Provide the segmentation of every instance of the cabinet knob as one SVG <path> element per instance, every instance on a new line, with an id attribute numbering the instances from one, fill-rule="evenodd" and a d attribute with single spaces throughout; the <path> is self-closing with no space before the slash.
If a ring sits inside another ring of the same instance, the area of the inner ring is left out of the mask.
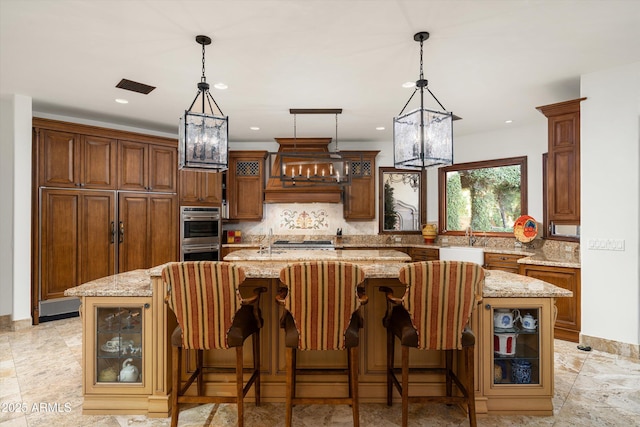
<path id="1" fill-rule="evenodd" d="M 490 304 L 486 304 L 485 307 L 485 309 L 489 310 L 491 309 L 491 305 Z"/>

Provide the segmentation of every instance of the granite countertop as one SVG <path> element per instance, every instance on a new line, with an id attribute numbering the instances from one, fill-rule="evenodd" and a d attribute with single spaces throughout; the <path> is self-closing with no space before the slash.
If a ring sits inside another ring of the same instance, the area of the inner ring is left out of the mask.
<path id="1" fill-rule="evenodd" d="M 160 276 L 164 265 L 160 265 L 149 269 L 141 269 L 106 277 L 92 281 L 65 291 L 65 296 L 129 297 L 138 296 L 152 296 L 151 278 Z M 542 297 L 572 297 L 572 292 L 534 278 L 497 270 L 485 270 L 485 282 L 483 290 L 483 297 L 523 297 L 527 298 Z M 235 263 L 245 269 L 245 273 L 248 278 L 278 278 L 281 268 L 287 264 L 287 260 L 267 260 L 263 261 L 239 261 Z M 361 264 L 367 278 L 397 278 L 399 270 L 405 262 L 389 261 L 382 263 L 370 262 Z"/>
<path id="2" fill-rule="evenodd" d="M 398 250 L 388 249 L 354 250 L 277 250 L 273 249 L 270 254 L 265 251 L 261 251 L 253 249 L 243 249 L 231 253 L 224 257 L 225 261 L 235 262 L 240 261 L 255 261 L 259 262 L 288 261 L 292 260 L 301 261 L 323 260 L 344 261 L 363 263 L 396 262 L 411 262 L 411 257 L 407 254 Z"/>
<path id="3" fill-rule="evenodd" d="M 557 249 L 543 249 L 509 248 L 488 246 L 483 248 L 486 253 L 517 255 L 523 256 L 516 262 L 523 264 L 572 268 L 580 268 L 580 259 L 579 252 L 573 251 L 564 251 Z M 338 249 L 363 248 L 383 248 L 392 250 L 395 248 L 423 248 L 440 249 L 444 245 L 434 244 L 396 243 L 374 243 L 361 242 L 357 243 L 344 243 L 337 246 Z M 235 244 L 226 244 L 222 247 L 245 248 L 240 250 L 245 250 L 249 248 L 258 248 L 260 245 L 253 243 L 239 243 Z M 230 255 L 235 254 L 234 250 Z"/>

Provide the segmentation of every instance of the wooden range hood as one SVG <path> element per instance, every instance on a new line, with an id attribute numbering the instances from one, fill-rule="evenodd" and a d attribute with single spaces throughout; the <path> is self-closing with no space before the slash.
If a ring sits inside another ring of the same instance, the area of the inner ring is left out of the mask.
<path id="1" fill-rule="evenodd" d="M 269 176 L 265 190 L 265 203 L 311 203 L 315 202 L 324 203 L 340 203 L 342 200 L 342 187 L 335 185 L 319 186 L 321 185 L 305 185 L 304 181 L 293 187 L 283 187 L 278 175 L 282 168 L 280 155 L 276 155 L 274 160 L 267 160 L 274 162 L 269 166 L 273 176 Z M 331 142 L 333 138 L 275 138 L 279 145 L 278 153 L 290 152 L 310 154 L 316 153 L 320 154 L 329 152 L 328 146 Z"/>

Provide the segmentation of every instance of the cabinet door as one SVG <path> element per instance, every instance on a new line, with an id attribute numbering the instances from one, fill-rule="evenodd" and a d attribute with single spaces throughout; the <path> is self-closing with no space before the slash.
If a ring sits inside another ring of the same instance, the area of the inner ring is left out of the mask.
<path id="1" fill-rule="evenodd" d="M 74 133 L 50 130 L 41 128 L 39 138 L 39 186 L 71 187 L 79 187 L 81 183 L 80 170 L 80 136 Z"/>
<path id="2" fill-rule="evenodd" d="M 79 274 L 78 255 L 80 244 L 80 213 L 81 197 L 80 192 L 68 190 L 42 190 L 41 221 L 41 251 L 40 280 L 41 292 L 40 299 L 45 300 L 64 297 L 64 290 L 80 285 Z"/>
<path id="3" fill-rule="evenodd" d="M 115 243 L 113 241 L 112 229 L 115 225 L 114 192 L 60 190 L 44 189 L 42 193 L 41 218 L 41 299 L 45 300 L 63 297 L 65 290 L 91 280 L 114 274 Z"/>
<path id="4" fill-rule="evenodd" d="M 148 191 L 175 193 L 177 190 L 177 149 L 173 147 L 162 146 L 150 144 L 148 152 L 149 153 L 148 178 Z"/>
<path id="5" fill-rule="evenodd" d="M 149 230 L 149 198 L 147 194 L 129 193 L 121 193 L 119 196 L 118 211 L 119 209 L 118 228 L 119 244 L 118 271 L 123 272 L 143 268 L 149 268 L 148 262 L 149 258 L 148 244 Z"/>
<path id="6" fill-rule="evenodd" d="M 228 181 L 229 213 L 230 219 L 249 220 L 262 220 L 263 212 L 264 188 L 264 160 L 266 152 L 260 154 L 262 157 L 246 152 L 230 152 L 229 160 Z"/>
<path id="7" fill-rule="evenodd" d="M 180 170 L 179 173 L 180 205 L 204 205 L 208 206 L 215 205 L 220 205 L 222 198 L 222 173 Z"/>
<path id="8" fill-rule="evenodd" d="M 119 146 L 119 179 L 118 188 L 122 190 L 147 191 L 148 187 L 148 144 L 138 143 L 127 141 L 120 141 Z"/>
<path id="9" fill-rule="evenodd" d="M 81 210 L 80 232 L 81 236 L 79 249 L 80 263 L 80 284 L 103 277 L 115 274 L 116 227 L 115 220 L 115 196 L 113 192 L 95 192 L 83 192 Z"/>
<path id="10" fill-rule="evenodd" d="M 83 370 L 84 382 L 84 393 L 88 395 L 107 395 L 122 396 L 139 394 L 146 395 L 151 394 L 152 384 L 152 348 L 152 317 L 151 298 L 145 297 L 85 297 L 83 304 L 84 354 L 86 355 L 86 366 Z M 135 405 L 122 398 L 117 404 L 118 409 L 132 410 L 128 405 Z"/>
<path id="11" fill-rule="evenodd" d="M 362 160 L 358 159 L 352 163 L 352 169 L 357 173 L 362 174 L 361 177 L 353 178 L 350 186 L 345 187 L 344 200 L 344 218 L 350 220 L 368 220 L 375 219 L 375 180 L 373 174 L 375 170 L 375 154 L 371 155 L 366 155 Z"/>
<path id="12" fill-rule="evenodd" d="M 204 172 L 202 178 L 201 193 L 200 195 L 206 205 L 219 205 L 222 200 L 222 172 Z"/>
<path id="13" fill-rule="evenodd" d="M 200 185 L 201 181 L 200 177 L 203 172 L 184 170 L 179 170 L 179 189 L 180 205 L 196 205 L 200 203 L 201 193 Z"/>
<path id="14" fill-rule="evenodd" d="M 574 342 L 579 342 L 579 336 L 581 328 L 581 303 L 580 280 L 580 270 L 571 268 L 526 265 L 522 265 L 522 274 L 531 277 L 544 281 L 573 292 L 573 296 L 566 298 L 557 298 L 556 302 L 557 312 L 557 317 L 555 325 L 554 334 L 556 338 Z"/>
<path id="15" fill-rule="evenodd" d="M 544 396 L 549 397 L 548 401 L 539 400 L 539 404 L 548 405 L 544 410 L 552 410 L 551 398 L 553 394 L 553 367 L 552 298 L 484 298 L 482 304 L 482 341 L 481 370 L 485 396 L 504 397 L 510 400 L 501 403 L 499 399 L 490 403 L 494 405 L 505 404 L 523 410 L 529 403 L 528 398 L 532 396 Z M 519 403 L 518 398 L 524 399 Z"/>
<path id="16" fill-rule="evenodd" d="M 549 118 L 548 188 L 547 193 L 549 220 L 554 221 L 580 221 L 580 188 L 579 155 L 579 112 Z"/>
<path id="17" fill-rule="evenodd" d="M 178 222 L 179 216 L 177 199 L 177 195 L 149 195 L 149 234 L 146 240 L 149 246 L 148 250 L 149 258 L 146 268 L 147 268 L 173 261 L 178 261 Z"/>
<path id="18" fill-rule="evenodd" d="M 83 136 L 82 187 L 89 188 L 116 189 L 116 171 L 117 141 L 107 138 L 91 136 Z"/>

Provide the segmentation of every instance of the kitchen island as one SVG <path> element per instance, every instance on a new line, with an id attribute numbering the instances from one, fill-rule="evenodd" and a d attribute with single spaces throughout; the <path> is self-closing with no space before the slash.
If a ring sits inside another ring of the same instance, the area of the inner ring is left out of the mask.
<path id="1" fill-rule="evenodd" d="M 84 361 L 84 412 L 93 414 L 108 413 L 144 413 L 151 417 L 165 417 L 170 411 L 170 335 L 175 326 L 175 319 L 164 303 L 166 293 L 160 277 L 163 265 L 149 269 L 125 273 L 93 281 L 67 291 L 65 295 L 82 297 Z M 490 412 L 513 412 L 546 415 L 553 414 L 553 327 L 555 298 L 571 296 L 570 292 L 539 280 L 502 271 L 487 271 L 482 301 L 472 315 L 472 327 L 476 334 L 476 405 L 478 414 Z M 363 309 L 365 321 L 361 344 L 360 398 L 362 402 L 386 402 L 385 352 L 386 334 L 381 322 L 386 306 L 384 295 L 377 288 L 382 285 L 391 287 L 399 296 L 404 288 L 397 279 L 399 269 L 410 259 L 405 253 L 393 250 L 306 251 L 299 250 L 263 252 L 247 249 L 234 252 L 224 259 L 245 268 L 247 278 L 240 291 L 249 295 L 254 286 L 267 286 L 268 292 L 262 296 L 261 305 L 265 322 L 262 334 L 262 399 L 266 402 L 283 402 L 285 393 L 284 342 L 278 323 L 280 308 L 273 300 L 279 286 L 279 270 L 289 262 L 308 259 L 339 259 L 360 264 L 366 273 L 365 289 L 370 301 Z M 300 376 L 297 394 L 307 396 L 346 393 L 346 381 L 343 376 L 325 375 L 321 376 Z M 532 330 L 495 331 L 493 325 L 495 308 L 515 310 L 533 317 L 537 326 Z M 299 356 L 299 365 L 330 368 L 345 366 L 346 360 L 342 352 L 302 352 Z M 132 358 L 140 373 L 136 381 L 123 383 L 116 377 L 105 377 L 105 360 L 118 367 Z M 229 375 L 210 374 L 206 392 L 220 395 L 234 393 L 234 386 Z M 440 393 L 445 385 L 438 376 L 416 377 L 414 387 L 425 393 Z M 417 351 L 411 354 L 412 362 L 426 367 L 439 366 L 443 363 L 440 352 Z M 528 383 L 513 374 L 516 359 L 526 361 L 530 369 Z M 233 367 L 233 352 L 213 351 L 206 356 Z M 107 341 L 127 342 L 129 347 L 116 354 L 102 352 Z M 514 354 L 507 354 L 494 343 L 503 340 L 504 335 L 513 342 Z M 119 329 L 104 319 L 116 313 L 124 313 Z M 184 372 L 192 370 L 194 359 L 190 357 L 185 361 Z M 134 322 L 125 320 L 133 315 Z"/>

